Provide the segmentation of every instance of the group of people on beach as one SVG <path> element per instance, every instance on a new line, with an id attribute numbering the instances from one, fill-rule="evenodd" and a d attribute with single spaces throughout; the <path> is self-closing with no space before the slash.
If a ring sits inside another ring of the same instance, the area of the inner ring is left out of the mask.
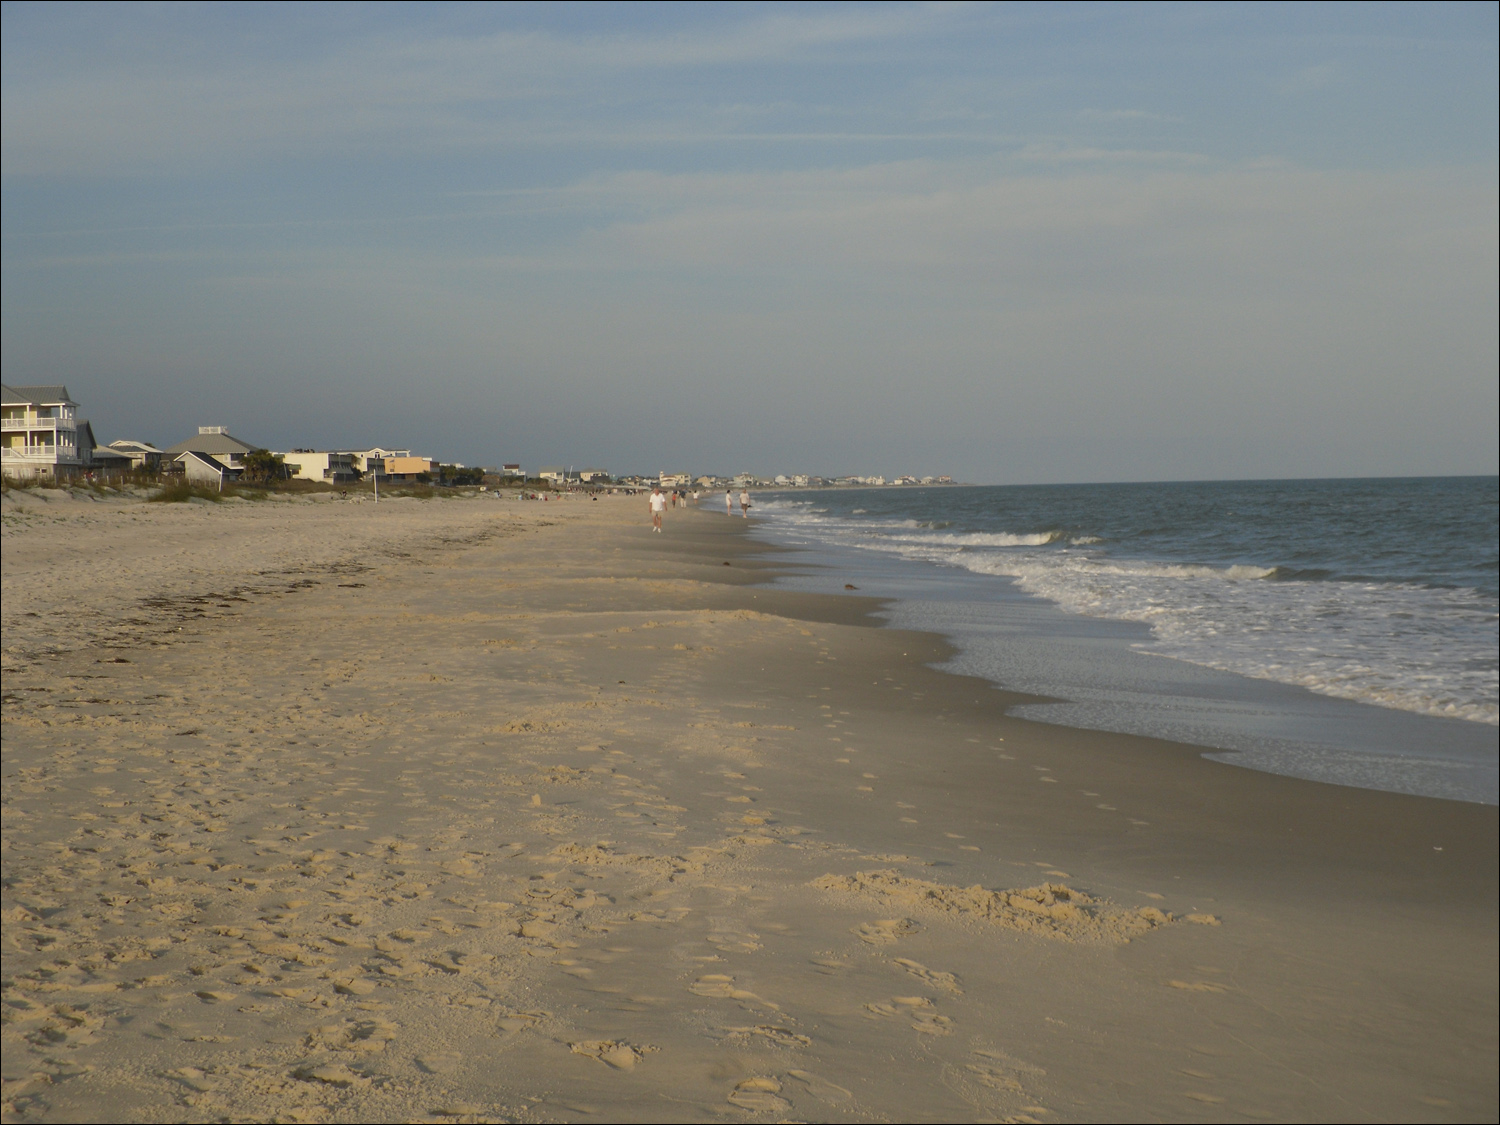
<path id="1" fill-rule="evenodd" d="M 674 489 L 670 494 L 664 493 L 659 485 L 653 487 L 649 500 L 653 531 L 658 533 L 662 532 L 662 517 L 669 503 L 672 507 L 686 506 L 689 497 Z M 752 505 L 748 488 L 740 490 L 738 499 L 742 517 L 748 519 L 748 513 Z M 733 488 L 727 488 L 725 493 L 726 515 L 732 517 L 734 505 Z M 696 504 L 700 495 L 696 491 L 691 494 L 692 501 Z"/>

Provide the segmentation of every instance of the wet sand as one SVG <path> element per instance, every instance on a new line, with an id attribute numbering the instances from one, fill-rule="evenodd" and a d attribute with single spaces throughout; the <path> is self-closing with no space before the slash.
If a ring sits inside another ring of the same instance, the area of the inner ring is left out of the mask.
<path id="1" fill-rule="evenodd" d="M 715 509 L 668 512 L 666 534 L 651 535 L 643 498 L 537 504 L 495 500 L 183 505 L 47 500 L 7 492 L 4 504 L 4 1113 L 13 1120 L 1484 1120 L 1496 1117 L 1496 809 L 1302 782 L 1205 761 L 1195 748 L 1007 718 L 1018 697 L 926 666 L 947 654 L 941 638 L 877 627 L 870 602 L 831 577 L 827 595 L 765 589 L 776 558 Z"/>

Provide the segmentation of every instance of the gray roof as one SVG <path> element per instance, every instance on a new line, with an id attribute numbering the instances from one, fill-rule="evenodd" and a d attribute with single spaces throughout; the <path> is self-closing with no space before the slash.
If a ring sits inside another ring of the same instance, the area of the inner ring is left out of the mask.
<path id="1" fill-rule="evenodd" d="M 119 463 L 127 465 L 134 463 L 130 457 L 109 446 L 95 446 L 93 450 L 93 458 L 96 463 Z"/>
<path id="2" fill-rule="evenodd" d="M 225 465 L 208 455 L 192 450 L 186 450 L 175 456 L 172 460 L 185 462 L 191 459 L 210 469 L 223 473 L 230 471 Z"/>
<path id="3" fill-rule="evenodd" d="M 109 443 L 110 447 L 116 450 L 121 450 L 139 453 L 161 453 L 162 451 L 148 443 L 131 439 L 120 439 Z"/>
<path id="4" fill-rule="evenodd" d="M 191 452 L 215 455 L 234 454 L 245 454 L 261 447 L 248 444 L 226 433 L 216 434 L 197 434 L 168 448 L 164 453 L 166 457 L 174 459 L 184 452 Z"/>
<path id="5" fill-rule="evenodd" d="M 22 385 L 0 384 L 3 389 L 3 401 L 7 404 L 58 404 L 79 405 L 70 396 L 65 385 Z"/>

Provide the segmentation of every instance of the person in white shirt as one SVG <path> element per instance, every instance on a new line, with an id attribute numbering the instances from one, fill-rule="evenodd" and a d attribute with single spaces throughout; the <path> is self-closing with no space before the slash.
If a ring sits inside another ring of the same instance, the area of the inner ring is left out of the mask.
<path id="1" fill-rule="evenodd" d="M 658 533 L 662 532 L 662 515 L 666 506 L 666 498 L 662 493 L 659 486 L 654 486 L 650 499 L 650 508 L 652 515 L 653 531 Z"/>
<path id="2" fill-rule="evenodd" d="M 741 491 L 739 500 L 743 518 L 748 518 L 748 512 L 751 506 L 750 495 L 747 489 Z"/>

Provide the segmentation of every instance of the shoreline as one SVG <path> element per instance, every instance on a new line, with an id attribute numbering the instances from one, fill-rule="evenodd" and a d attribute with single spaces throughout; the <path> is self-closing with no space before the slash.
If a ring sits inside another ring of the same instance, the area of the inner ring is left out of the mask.
<path id="1" fill-rule="evenodd" d="M 1309 779 L 1495 805 L 1500 799 L 1491 721 L 1397 706 L 1341 690 L 1319 690 L 1286 671 L 1260 676 L 1211 651 L 1162 651 L 1153 621 L 1090 611 L 1045 595 L 1004 569 L 1005 553 L 980 554 L 978 563 L 931 548 L 908 548 L 905 533 L 880 531 L 900 516 L 914 518 L 915 507 L 877 511 L 871 531 L 840 508 L 820 516 L 772 503 L 763 538 L 800 551 L 792 576 L 779 583 L 791 589 L 828 589 L 827 574 L 894 601 L 884 616 L 900 627 L 937 630 L 961 650 L 949 668 L 1052 699 L 1016 713 L 1059 725 L 1142 735 L 1204 746 L 1243 766 Z M 1021 575 L 1050 566 L 1071 574 L 1064 556 L 1054 559 L 1046 546 L 1014 559 Z M 1227 651 L 1234 653 L 1234 616 L 1224 616 Z M 1175 557 L 1151 565 L 1190 566 L 1191 560 Z M 940 521 L 961 517 L 942 508 L 932 517 Z M 1315 598 L 1317 583 L 1290 600 Z M 1160 627 L 1172 633 L 1171 612 Z M 1098 564 L 1108 572 L 1115 563 L 1104 558 Z M 1197 591 L 1211 603 L 1216 592 Z M 1277 647 L 1260 645 L 1262 657 Z M 1192 604 L 1194 589 L 1181 593 Z M 1172 605 L 1158 594 L 1154 604 Z"/>
<path id="2" fill-rule="evenodd" d="M 183 596 L 108 640 L 127 666 L 78 648 L 12 659 L 14 600 L 34 584 L 23 529 L 6 528 L 6 702 L 7 1116 L 17 1120 L 253 1116 L 555 1120 L 805 1116 L 825 1120 L 1139 1117 L 1470 1120 L 1494 1115 L 1496 847 L 1494 809 L 1307 782 L 1220 765 L 1192 746 L 1048 725 L 1003 714 L 1024 698 L 928 665 L 952 651 L 940 637 L 883 627 L 871 598 L 797 593 L 757 584 L 782 571 L 747 525 L 692 509 L 668 512 L 667 535 L 652 538 L 637 498 L 546 505 L 412 502 L 378 528 L 355 506 L 327 514 L 354 553 L 319 555 L 334 533 L 311 507 L 245 520 L 227 513 L 156 517 L 152 543 L 195 542 L 207 518 L 302 545 L 241 602 L 193 603 L 207 553 L 187 554 L 166 585 Z M 983 896 L 1044 885 L 1042 912 Z"/>

